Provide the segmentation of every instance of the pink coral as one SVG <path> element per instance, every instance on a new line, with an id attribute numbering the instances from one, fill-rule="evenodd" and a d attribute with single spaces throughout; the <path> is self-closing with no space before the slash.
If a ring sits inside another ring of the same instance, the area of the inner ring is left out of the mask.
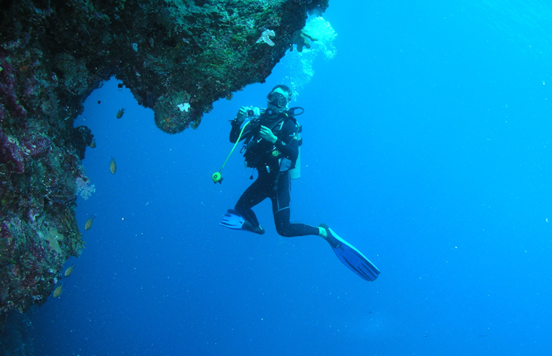
<path id="1" fill-rule="evenodd" d="M 76 182 L 77 190 L 77 194 L 80 194 L 83 199 L 87 200 L 91 195 L 91 194 L 95 192 L 95 186 L 90 184 L 90 180 L 86 178 L 77 177 Z"/>

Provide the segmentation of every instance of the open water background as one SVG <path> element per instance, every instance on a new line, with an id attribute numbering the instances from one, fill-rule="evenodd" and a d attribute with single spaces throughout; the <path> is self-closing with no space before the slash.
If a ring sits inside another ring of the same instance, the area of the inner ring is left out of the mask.
<path id="1" fill-rule="evenodd" d="M 266 93 L 286 75 L 286 65 L 279 65 L 265 84 L 251 85 L 228 101 L 219 101 L 197 129 L 170 136 L 155 128 L 152 111 L 137 106 L 128 88 L 118 89 L 114 79 L 90 95 L 76 125 L 87 124 L 96 136 L 97 148 L 87 150 L 84 166 L 97 192 L 88 200 L 79 199 L 77 214 L 87 247 L 81 257 L 67 262 L 76 266 L 72 276 L 63 280 L 64 293 L 32 313 L 36 355 L 546 355 L 552 348 L 552 278 L 550 272 L 552 245 L 552 174 L 551 155 L 552 109 L 552 4 L 542 1 L 371 1 L 332 1 L 324 16 L 337 32 L 335 59 L 315 61 L 313 79 L 301 91 L 295 104 L 306 108 L 303 116 L 302 178 L 293 182 L 292 219 L 315 225 L 324 221 L 363 252 L 383 271 L 377 281 L 368 283 L 345 268 L 322 239 L 315 237 L 285 239 L 276 235 L 268 201 L 255 209 L 268 232 L 263 236 L 227 230 L 217 224 L 226 210 L 233 206 L 250 181 L 240 154 L 234 153 L 223 173 L 224 183 L 216 186 L 211 180 L 230 150 L 228 122 L 242 105 L 266 106 Z M 109 172 L 110 157 L 114 157 L 119 168 L 115 176 Z M 93 228 L 84 232 L 84 222 L 95 213 Z M 127 110 L 119 121 L 115 114 L 122 106 Z"/>

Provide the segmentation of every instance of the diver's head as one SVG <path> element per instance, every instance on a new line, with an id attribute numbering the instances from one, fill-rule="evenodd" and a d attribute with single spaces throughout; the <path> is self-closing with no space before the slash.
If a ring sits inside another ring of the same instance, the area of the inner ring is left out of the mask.
<path id="1" fill-rule="evenodd" d="M 268 101 L 267 108 L 268 109 L 272 110 L 275 114 L 279 114 L 287 109 L 292 98 L 292 93 L 290 88 L 285 85 L 276 85 L 268 95 L 267 98 Z"/>

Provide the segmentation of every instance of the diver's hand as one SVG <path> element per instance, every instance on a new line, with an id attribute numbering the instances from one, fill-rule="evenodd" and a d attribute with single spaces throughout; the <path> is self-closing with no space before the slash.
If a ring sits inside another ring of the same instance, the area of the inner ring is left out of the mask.
<path id="1" fill-rule="evenodd" d="M 240 123 L 242 123 L 248 115 L 248 108 L 244 106 L 242 106 L 239 110 L 236 117 L 236 121 L 237 121 Z"/>
<path id="2" fill-rule="evenodd" d="M 261 138 L 266 140 L 274 144 L 277 140 L 277 138 L 269 128 L 265 126 L 261 125 L 260 132 L 260 134 Z"/>

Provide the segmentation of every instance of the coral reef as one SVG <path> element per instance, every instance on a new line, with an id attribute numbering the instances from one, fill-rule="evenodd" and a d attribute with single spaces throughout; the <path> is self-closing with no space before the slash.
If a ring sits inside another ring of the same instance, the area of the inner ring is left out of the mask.
<path id="1" fill-rule="evenodd" d="M 221 98 L 231 98 L 232 93 L 253 82 L 263 82 L 299 35 L 309 13 L 321 13 L 328 7 L 328 0 L 167 0 L 161 1 L 85 0 L 52 1 L 48 0 L 0 1 L 0 292 L 0 325 L 8 310 L 24 311 L 34 304 L 42 304 L 54 288 L 63 263 L 70 256 L 78 256 L 84 244 L 75 219 L 77 182 L 88 182 L 81 163 L 86 147 L 94 145 L 92 133 L 85 127 L 73 128 L 73 121 L 81 111 L 84 99 L 104 81 L 113 76 L 123 81 L 141 105 L 154 109 L 156 126 L 168 133 L 175 134 L 189 127 L 197 128 L 203 114 L 211 110 L 213 102 Z M 274 30 L 273 46 L 256 42 L 265 30 Z"/>

